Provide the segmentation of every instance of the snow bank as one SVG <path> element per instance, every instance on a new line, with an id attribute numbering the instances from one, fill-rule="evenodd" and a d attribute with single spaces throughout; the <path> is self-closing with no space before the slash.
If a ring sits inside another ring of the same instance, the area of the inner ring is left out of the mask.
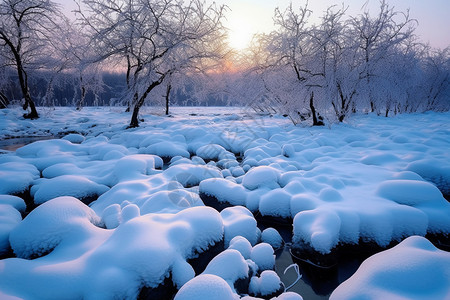
<path id="1" fill-rule="evenodd" d="M 429 241 L 422 237 L 412 236 L 393 248 L 377 254 L 367 259 L 360 267 L 355 274 L 337 288 L 330 297 L 331 300 L 340 299 L 417 299 L 448 299 L 450 296 L 450 275 L 447 268 L 450 264 L 450 253 L 439 250 L 432 245 Z"/>

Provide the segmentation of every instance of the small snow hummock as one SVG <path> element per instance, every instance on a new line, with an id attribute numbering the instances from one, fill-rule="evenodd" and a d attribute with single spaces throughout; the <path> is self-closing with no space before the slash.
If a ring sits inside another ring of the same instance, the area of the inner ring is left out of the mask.
<path id="1" fill-rule="evenodd" d="M 282 247 L 284 242 L 283 239 L 277 230 L 273 228 L 267 228 L 263 230 L 261 234 L 261 241 L 269 244 L 275 249 L 278 249 Z"/>
<path id="2" fill-rule="evenodd" d="M 203 274 L 194 278 L 189 281 L 179 290 L 174 299 L 175 300 L 238 300 L 240 297 L 232 291 L 231 287 L 230 287 L 225 280 L 218 276 L 210 274 Z"/>
<path id="3" fill-rule="evenodd" d="M 233 182 L 229 180 L 221 178 L 210 178 L 202 181 L 199 186 L 199 192 L 206 195 L 215 197 L 219 202 L 225 202 L 229 203 L 233 205 L 245 205 L 246 198 L 247 194 L 247 190 L 241 185 Z"/>
<path id="4" fill-rule="evenodd" d="M 330 296 L 330 300 L 362 299 L 449 299 L 450 295 L 450 275 L 449 271 L 450 261 L 450 253 L 438 249 L 430 243 L 427 239 L 417 236 L 413 236 L 406 239 L 398 245 L 391 249 L 378 253 L 364 261 L 355 274 L 339 286 Z"/>
<path id="5" fill-rule="evenodd" d="M 71 236 L 75 230 L 93 225 L 101 225 L 100 218 L 87 206 L 74 197 L 65 196 L 56 198 L 46 202 L 35 209 L 20 223 L 11 231 L 10 236 L 11 247 L 16 255 L 21 258 L 29 258 L 38 257 L 51 251 L 57 246 L 66 238 Z"/>
<path id="6" fill-rule="evenodd" d="M 1 180 L 0 189 L 0 194 L 12 194 L 24 192 L 26 190 L 27 190 L 34 180 L 40 178 L 40 172 L 34 165 L 22 162 L 6 162 L 4 163 L 0 163 L 0 176 Z"/>
<path id="7" fill-rule="evenodd" d="M 11 205 L 2 204 L 0 203 L 0 256 L 8 252 L 10 248 L 10 244 L 9 240 L 10 232 L 22 221 L 22 217 L 20 212 L 16 208 Z"/>
<path id="8" fill-rule="evenodd" d="M 223 220 L 225 235 L 224 239 L 225 247 L 228 247 L 230 242 L 234 237 L 238 236 L 242 236 L 246 238 L 252 245 L 256 244 L 258 238 L 257 223 L 252 213 L 246 208 L 242 206 L 235 206 L 223 209 L 220 214 Z"/>
<path id="9" fill-rule="evenodd" d="M 224 279 L 230 286 L 234 290 L 234 284 L 238 279 L 242 279 L 248 277 L 249 271 L 249 267 L 245 259 L 238 250 L 231 249 L 227 249 L 215 257 L 211 260 L 202 274 L 209 274 L 216 275 Z"/>
<path id="10" fill-rule="evenodd" d="M 30 192 L 34 197 L 34 204 L 41 204 L 51 199 L 62 196 L 71 196 L 80 199 L 93 196 L 98 197 L 110 189 L 107 186 L 96 183 L 82 176 L 70 175 L 64 175 L 49 179 L 43 178 L 36 181 Z"/>
<path id="11" fill-rule="evenodd" d="M 270 270 L 266 270 L 261 273 L 259 277 L 255 276 L 251 278 L 249 289 L 250 294 L 257 296 L 265 296 L 273 294 L 280 290 L 284 290 L 284 286 L 275 271 Z"/>
<path id="12" fill-rule="evenodd" d="M 280 186 L 278 183 L 280 176 L 280 171 L 274 168 L 267 166 L 261 166 L 250 169 L 244 176 L 242 182 L 243 186 L 250 190 L 253 190 L 262 187 L 276 188 Z"/>
<path id="13" fill-rule="evenodd" d="M 240 252 L 242 256 L 246 259 L 250 259 L 251 254 L 252 250 L 252 246 L 249 241 L 245 238 L 241 236 L 236 236 L 230 241 L 228 249 L 234 249 Z"/>
<path id="14" fill-rule="evenodd" d="M 275 263 L 275 257 L 273 248 L 268 244 L 266 243 L 262 243 L 255 245 L 252 250 L 250 257 L 252 261 L 254 261 L 257 265 L 259 269 L 259 271 L 270 270 L 274 269 Z"/>
<path id="15" fill-rule="evenodd" d="M 336 246 L 339 240 L 339 235 L 341 224 L 341 220 L 337 214 L 333 211 L 322 209 L 316 209 L 314 210 L 302 211 L 295 216 L 294 221 L 294 229 L 293 243 L 299 243 L 302 241 L 309 243 L 314 249 L 322 253 L 330 253 L 331 249 Z"/>

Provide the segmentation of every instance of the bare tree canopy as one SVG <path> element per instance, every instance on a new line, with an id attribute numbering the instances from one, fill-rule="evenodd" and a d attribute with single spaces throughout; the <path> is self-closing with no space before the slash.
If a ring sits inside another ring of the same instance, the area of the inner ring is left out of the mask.
<path id="1" fill-rule="evenodd" d="M 60 21 L 64 19 L 58 5 L 49 0 L 2 0 L 0 4 L 0 46 L 7 50 L 0 52 L 8 65 L 14 67 L 17 71 L 19 81 L 22 94 L 25 101 L 23 108 L 25 109 L 30 108 L 30 113 L 23 115 L 27 118 L 38 118 L 38 114 L 29 90 L 28 76 L 29 70 L 41 68 L 48 57 L 50 53 L 48 50 L 56 40 L 56 31 L 59 27 Z"/>
<path id="2" fill-rule="evenodd" d="M 129 106 L 134 110 L 129 127 L 137 127 L 139 123 L 138 118 L 139 110 L 152 90 L 161 84 L 167 78 L 180 71 L 200 67 L 205 60 L 212 60 L 220 57 L 222 49 L 221 41 L 224 34 L 222 23 L 225 7 L 219 7 L 214 4 L 208 5 L 198 0 L 182 1 L 166 0 L 162 1 L 134 0 L 123 1 L 117 0 L 110 1 L 100 0 L 84 0 L 79 6 L 79 14 L 84 25 L 91 31 L 92 43 L 96 45 L 99 60 L 113 59 L 117 62 L 123 62 L 127 77 L 128 94 L 130 99 Z M 80 8 L 86 6 L 86 11 Z"/>

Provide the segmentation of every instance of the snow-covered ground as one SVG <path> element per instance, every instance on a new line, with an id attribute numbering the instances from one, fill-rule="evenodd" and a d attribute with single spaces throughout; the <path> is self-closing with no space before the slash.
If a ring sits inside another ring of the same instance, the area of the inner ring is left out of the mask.
<path id="1" fill-rule="evenodd" d="M 134 299 L 145 289 L 153 289 L 169 280 L 179 291 L 174 299 L 250 299 L 276 296 L 280 299 L 302 299 L 298 294 L 286 291 L 274 269 L 274 249 L 283 245 L 280 236 L 273 228 L 261 232 L 254 217 L 257 213 L 264 217 L 278 218 L 293 224 L 292 247 L 311 247 L 319 253 L 327 254 L 340 245 L 374 242 L 383 247 L 410 236 L 437 235 L 447 237 L 450 232 L 450 205 L 443 195 L 450 195 L 450 113 L 434 113 L 403 115 L 387 118 L 370 115 L 353 116 L 347 123 L 312 128 L 292 125 L 289 120 L 280 116 L 261 116 L 240 108 L 174 108 L 171 117 L 158 115 L 156 109 L 147 108 L 142 116 L 144 120 L 138 129 L 126 129 L 130 116 L 120 108 L 86 108 L 79 112 L 71 108 L 44 109 L 39 120 L 23 120 L 19 109 L 0 110 L 0 145 L 10 138 L 28 136 L 57 136 L 63 138 L 41 140 L 12 151 L 0 150 L 0 255 L 10 256 L 10 247 L 16 256 L 0 260 L 0 299 Z M 437 269 L 440 260 L 448 267 L 450 254 L 436 249 L 424 238 L 414 237 L 393 248 L 368 259 L 354 275 L 333 293 L 332 299 L 349 299 L 355 296 L 431 299 L 450 297 L 450 274 L 447 269 Z M 215 255 L 204 270 L 196 272 L 191 261 L 222 243 L 225 250 Z M 227 207 L 220 212 L 203 204 L 205 199 Z M 434 278 L 433 285 L 413 283 L 425 277 Z M 28 190 L 34 203 L 26 203 L 18 195 L 25 198 Z"/>

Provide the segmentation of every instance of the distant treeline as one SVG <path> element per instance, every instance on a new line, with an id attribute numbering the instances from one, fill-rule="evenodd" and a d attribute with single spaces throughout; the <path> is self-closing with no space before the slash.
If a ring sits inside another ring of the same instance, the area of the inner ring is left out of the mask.
<path id="1" fill-rule="evenodd" d="M 84 102 L 84 106 L 118 106 L 126 104 L 128 95 L 125 93 L 127 88 L 125 84 L 126 73 L 110 72 L 102 72 L 100 83 L 101 87 L 97 91 L 91 90 L 87 90 Z M 52 91 L 50 106 L 76 106 L 81 93 L 73 83 L 74 74 L 67 74 L 59 79 L 57 84 L 51 87 Z M 179 89 L 172 92 L 170 101 L 171 105 L 180 106 L 196 106 L 200 105 L 211 106 L 226 106 L 231 104 L 227 98 L 211 95 L 201 101 L 197 98 L 191 96 L 189 91 L 194 87 L 189 86 L 184 89 Z M 48 94 L 49 76 L 43 72 L 32 77 L 29 84 L 30 88 L 30 93 L 35 96 L 37 106 L 49 106 Z M 9 84 L 2 89 L 2 94 L 13 104 L 21 105 L 22 96 L 17 77 L 12 71 L 9 75 Z M 148 105 L 164 105 L 162 97 L 157 95 Z"/>

